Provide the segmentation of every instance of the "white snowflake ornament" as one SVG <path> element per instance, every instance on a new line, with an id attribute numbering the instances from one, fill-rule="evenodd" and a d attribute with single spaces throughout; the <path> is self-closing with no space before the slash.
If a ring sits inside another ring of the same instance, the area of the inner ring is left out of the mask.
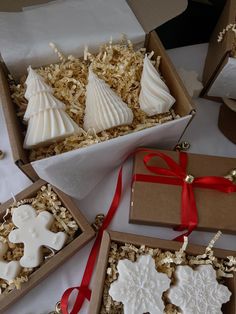
<path id="1" fill-rule="evenodd" d="M 128 259 L 120 260 L 117 267 L 119 274 L 118 280 L 112 283 L 109 290 L 109 294 L 115 301 L 122 302 L 124 306 L 124 314 L 141 314 L 145 313 L 156 314 L 163 313 L 165 307 L 162 298 L 162 294 L 170 287 L 170 280 L 166 274 L 160 273 L 155 269 L 155 260 L 149 255 L 143 255 L 138 258 L 136 262 L 132 262 Z"/>
<path id="2" fill-rule="evenodd" d="M 227 287 L 223 285 L 218 283 L 216 277 L 216 272 L 211 265 L 199 265 L 195 271 L 190 266 L 177 266 L 176 272 L 177 284 L 170 289 L 168 293 L 168 297 L 171 303 L 177 306 L 181 309 L 183 314 L 218 314 L 222 313 L 221 308 L 223 303 L 225 303 L 229 301 L 231 293 Z"/>

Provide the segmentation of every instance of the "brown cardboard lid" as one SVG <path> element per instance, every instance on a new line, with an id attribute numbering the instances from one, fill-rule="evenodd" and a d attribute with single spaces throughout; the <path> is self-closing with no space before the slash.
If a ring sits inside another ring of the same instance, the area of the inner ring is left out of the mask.
<path id="1" fill-rule="evenodd" d="M 146 33 L 148 33 L 164 23 L 180 14 L 186 10 L 188 4 L 187 0 L 144 0 L 127 0 L 127 1 Z"/>
<path id="2" fill-rule="evenodd" d="M 219 114 L 218 122 L 218 126 L 222 133 L 232 142 L 236 144 L 236 101 L 231 100 L 227 99 L 224 99 L 224 104 L 221 106 Z"/>
<path id="3" fill-rule="evenodd" d="M 28 6 L 43 4 L 51 1 L 53 0 L 8 0 L 6 1 L 0 1 L 0 11 L 5 12 L 16 12 L 21 11 L 23 7 Z"/>
<path id="4" fill-rule="evenodd" d="M 225 5 L 224 9 L 216 26 L 212 34 L 209 45 L 203 76 L 204 85 L 209 85 L 213 80 L 218 70 L 221 66 L 223 62 L 227 62 L 225 59 L 231 50 L 233 46 L 234 36 L 233 32 L 227 32 L 222 42 L 220 43 L 217 42 L 218 35 L 227 25 L 231 23 L 235 23 L 236 17 L 236 0 L 228 0 Z"/>
<path id="5" fill-rule="evenodd" d="M 146 33 L 148 33 L 155 28 L 171 19 L 180 14 L 186 9 L 188 4 L 187 0 L 144 0 L 127 0 L 127 1 Z M 6 1 L 0 1 L 0 11 L 13 12 L 21 11 L 23 7 L 42 4 L 52 1 L 53 0 L 10 0 Z"/>

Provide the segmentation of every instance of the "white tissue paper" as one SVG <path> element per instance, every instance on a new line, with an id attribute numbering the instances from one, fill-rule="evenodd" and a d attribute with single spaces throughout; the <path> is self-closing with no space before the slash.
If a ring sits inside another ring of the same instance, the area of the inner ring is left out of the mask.
<path id="1" fill-rule="evenodd" d="M 57 57 L 49 46 L 49 42 L 54 42 L 64 54 L 73 54 L 80 57 L 83 53 L 84 46 L 88 45 L 90 51 L 96 50 L 101 44 L 108 41 L 112 35 L 114 42 L 121 38 L 121 33 L 125 33 L 130 40 L 137 46 L 143 46 L 145 38 L 145 33 L 132 11 L 125 0 L 59 0 L 40 6 L 24 8 L 23 12 L 13 13 L 0 13 L 0 47 L 3 58 L 11 73 L 17 77 L 26 73 L 27 66 L 35 67 L 59 61 Z M 122 163 L 127 156 L 138 147 L 156 147 L 166 149 L 174 148 L 192 116 L 187 116 L 134 133 L 119 137 L 108 141 L 33 162 L 32 166 L 40 177 L 75 198 L 82 199 L 103 179 L 106 174 Z M 183 10 L 187 7 L 183 1 L 181 5 Z M 171 10 L 169 18 L 174 17 Z M 165 5 L 167 0 L 162 0 Z"/>
<path id="2" fill-rule="evenodd" d="M 122 163 L 129 154 L 139 147 L 155 147 L 161 149 L 173 149 L 190 120 L 192 115 L 188 116 L 162 124 L 140 131 L 123 136 L 118 137 L 102 143 L 94 144 L 88 147 L 82 148 L 38 161 L 32 163 L 33 167 L 40 177 L 75 198 L 80 199 L 84 198 L 107 174 Z"/>
<path id="3" fill-rule="evenodd" d="M 213 83 L 211 87 L 208 92 L 208 96 L 221 97 L 236 99 L 236 58 L 229 58 L 227 63 L 223 68 Z"/>
<path id="4" fill-rule="evenodd" d="M 125 0 L 68 0 L 66 1 L 54 1 L 48 4 L 24 9 L 23 12 L 12 13 L 0 12 L 0 49 L 2 57 L 11 73 L 17 78 L 25 73 L 28 66 L 36 67 L 47 64 L 58 62 L 58 58 L 49 46 L 49 42 L 54 42 L 64 54 L 72 54 L 79 56 L 83 54 L 84 46 L 88 45 L 91 52 L 95 50 L 103 43 L 107 42 L 112 35 L 114 42 L 121 38 L 121 34 L 125 33 L 134 44 L 142 44 L 145 38 L 145 34 L 141 26 Z"/>

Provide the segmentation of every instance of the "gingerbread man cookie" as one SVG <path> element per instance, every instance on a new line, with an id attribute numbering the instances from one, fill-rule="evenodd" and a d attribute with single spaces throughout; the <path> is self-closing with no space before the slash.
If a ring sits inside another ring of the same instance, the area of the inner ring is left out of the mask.
<path id="1" fill-rule="evenodd" d="M 10 242 L 15 243 L 24 243 L 24 254 L 20 261 L 21 266 L 31 268 L 39 266 L 43 259 L 42 252 L 42 246 L 47 246 L 51 248 L 56 250 L 60 250 L 64 245 L 68 236 L 64 232 L 52 233 L 49 229 L 54 220 L 53 215 L 46 211 L 41 212 L 37 216 L 36 210 L 32 206 L 28 205 L 22 205 L 13 210 L 12 220 L 15 225 L 18 229 L 11 231 L 8 237 Z"/>
<path id="2" fill-rule="evenodd" d="M 19 273 L 21 268 L 20 264 L 18 261 L 14 261 L 8 262 L 4 261 L 3 257 L 6 253 L 8 249 L 8 245 L 6 243 L 0 242 L 0 278 L 9 282 L 10 281 L 15 279 Z"/>

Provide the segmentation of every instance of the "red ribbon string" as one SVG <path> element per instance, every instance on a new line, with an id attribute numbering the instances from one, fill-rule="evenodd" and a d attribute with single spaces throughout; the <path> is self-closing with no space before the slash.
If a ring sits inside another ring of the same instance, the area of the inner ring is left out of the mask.
<path id="1" fill-rule="evenodd" d="M 181 225 L 175 230 L 182 231 L 187 229 L 187 232 L 174 239 L 174 240 L 183 241 L 183 237 L 188 235 L 196 228 L 198 221 L 197 210 L 194 195 L 193 188 L 196 187 L 211 189 L 227 193 L 236 192 L 236 185 L 235 185 L 227 179 L 220 177 L 202 177 L 194 178 L 193 182 L 191 183 L 186 182 L 187 174 L 187 154 L 182 152 L 179 155 L 179 164 L 168 156 L 160 152 L 153 152 L 152 150 L 140 148 L 126 158 L 124 162 L 131 156 L 140 152 L 147 152 L 143 159 L 144 164 L 151 174 L 135 174 L 133 177 L 133 181 L 168 184 L 182 186 Z M 67 289 L 64 293 L 61 299 L 61 310 L 63 314 L 68 314 L 68 306 L 70 296 L 75 289 L 78 293 L 72 310 L 69 314 L 77 314 L 80 310 L 85 300 L 85 299 L 90 300 L 91 294 L 89 287 L 96 261 L 102 239 L 103 231 L 108 227 L 118 208 L 122 193 L 122 166 L 119 171 L 116 187 L 112 202 L 107 214 L 99 231 L 90 253 L 88 259 L 82 280 L 80 286 Z M 161 158 L 167 164 L 168 168 L 162 168 L 155 166 L 150 166 L 149 163 L 152 159 L 157 157 Z"/>
<path id="2" fill-rule="evenodd" d="M 121 167 L 119 171 L 114 197 L 110 207 L 101 227 L 99 230 L 88 259 L 80 287 L 76 287 L 67 289 L 64 293 L 61 299 L 61 310 L 63 314 L 68 314 L 68 308 L 69 298 L 71 294 L 76 289 L 78 292 L 73 308 L 70 314 L 77 314 L 80 310 L 85 300 L 85 299 L 90 300 L 91 294 L 91 290 L 89 289 L 89 285 L 91 280 L 97 257 L 102 239 L 103 231 L 107 228 L 116 212 L 119 205 L 122 191 L 122 171 L 123 167 Z"/>
<path id="3" fill-rule="evenodd" d="M 195 187 L 215 190 L 227 193 L 236 192 L 236 185 L 226 178 L 214 176 L 192 178 L 193 181 L 188 182 L 188 174 L 186 170 L 187 168 L 188 157 L 187 153 L 181 152 L 179 154 L 179 164 L 175 162 L 172 158 L 160 152 L 153 152 L 144 156 L 143 161 L 146 167 L 152 174 L 135 174 L 133 177 L 133 182 L 136 181 L 153 183 L 157 183 L 182 186 L 181 205 L 181 225 L 174 230 L 180 231 L 187 230 L 187 232 L 175 238 L 176 241 L 183 241 L 184 236 L 188 236 L 197 227 L 198 221 L 198 216 L 194 193 L 194 189 Z M 162 168 L 155 166 L 150 166 L 149 163 L 152 159 L 157 157 L 160 158 L 167 164 L 168 168 Z"/>

